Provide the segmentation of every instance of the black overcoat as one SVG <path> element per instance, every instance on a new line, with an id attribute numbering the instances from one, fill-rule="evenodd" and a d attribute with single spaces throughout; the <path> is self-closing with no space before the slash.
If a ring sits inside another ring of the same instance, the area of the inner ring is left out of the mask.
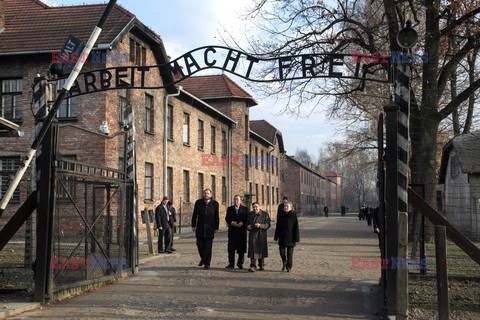
<path id="1" fill-rule="evenodd" d="M 155 210 L 155 216 L 157 227 L 162 227 L 164 231 L 167 227 L 169 222 L 167 220 L 167 214 L 168 214 L 165 210 L 162 204 L 161 204 L 157 206 Z"/>
<path id="2" fill-rule="evenodd" d="M 258 259 L 268 257 L 267 231 L 270 227 L 270 222 L 271 222 L 269 214 L 264 211 L 260 211 L 258 215 L 253 211 L 251 211 L 248 216 L 248 225 L 251 225 L 253 229 L 249 233 L 249 238 L 248 257 L 251 258 Z M 253 226 L 257 223 L 261 224 L 259 230 Z"/>
<path id="3" fill-rule="evenodd" d="M 235 209 L 235 206 L 230 206 L 227 210 L 225 219 L 228 226 L 228 252 L 236 251 L 239 253 L 245 253 L 247 246 L 247 233 L 248 211 L 247 207 L 240 205 L 237 216 Z M 243 222 L 243 227 L 235 227 L 230 224 L 234 221 L 238 223 Z"/>
<path id="4" fill-rule="evenodd" d="M 196 228 L 196 237 L 201 238 L 214 239 L 215 231 L 219 229 L 219 206 L 218 202 L 212 199 L 206 204 L 204 199 L 198 199 L 195 204 L 191 222 L 192 228 Z"/>
<path id="5" fill-rule="evenodd" d="M 296 243 L 300 241 L 299 233 L 299 229 L 298 220 L 297 216 L 293 210 L 288 213 L 285 212 L 281 213 L 277 216 L 276 228 L 274 238 L 275 241 L 278 240 L 278 245 L 288 247 L 294 247 Z"/>

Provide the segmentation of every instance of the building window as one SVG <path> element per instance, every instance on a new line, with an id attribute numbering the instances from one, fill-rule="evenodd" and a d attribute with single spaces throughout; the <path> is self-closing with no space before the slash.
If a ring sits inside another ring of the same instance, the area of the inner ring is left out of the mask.
<path id="1" fill-rule="evenodd" d="M 145 123 L 145 131 L 149 133 L 154 133 L 154 97 L 150 95 L 146 94 L 145 97 L 145 110 L 146 114 Z"/>
<path id="2" fill-rule="evenodd" d="M 266 200 L 268 201 L 266 201 L 269 206 L 270 202 L 270 188 L 267 184 L 266 189 L 266 198 L 267 196 Z"/>
<path id="3" fill-rule="evenodd" d="M 184 113 L 183 116 L 183 142 L 185 145 L 189 145 L 190 139 L 189 141 L 190 129 L 190 116 L 188 113 Z"/>
<path id="4" fill-rule="evenodd" d="M 153 200 L 153 193 L 154 181 L 153 172 L 154 174 L 153 168 L 153 164 L 151 163 L 147 163 L 146 161 L 145 166 L 145 186 L 144 199 L 147 200 Z"/>
<path id="5" fill-rule="evenodd" d="M 259 197 L 259 189 L 258 184 L 255 184 L 255 202 L 259 202 L 258 203 L 260 202 Z"/>
<path id="6" fill-rule="evenodd" d="M 253 194 L 253 184 L 251 181 L 249 184 L 249 195 L 252 196 Z"/>
<path id="7" fill-rule="evenodd" d="M 249 147 L 248 162 L 248 166 L 252 166 L 252 146 L 250 142 Z"/>
<path id="8" fill-rule="evenodd" d="M 174 195 L 173 190 L 173 168 L 171 167 L 167 167 L 167 196 L 172 200 Z"/>
<path id="9" fill-rule="evenodd" d="M 172 105 L 168 105 L 167 110 L 167 139 L 173 140 L 173 107 Z"/>
<path id="10" fill-rule="evenodd" d="M 189 171 L 185 170 L 183 172 L 183 182 L 184 190 L 183 194 L 184 202 L 189 203 L 190 201 L 190 180 Z"/>
<path id="11" fill-rule="evenodd" d="M 266 170 L 268 174 L 270 167 L 270 153 L 267 152 L 266 155 Z"/>
<path id="12" fill-rule="evenodd" d="M 262 205 L 265 203 L 265 199 L 264 195 L 265 197 L 264 189 L 264 185 L 261 186 L 262 196 L 262 203 L 261 201 Z"/>
<path id="13" fill-rule="evenodd" d="M 221 132 L 222 136 L 222 146 L 221 144 L 222 151 L 221 149 L 222 156 L 226 156 L 227 154 L 227 135 L 226 131 L 222 130 Z"/>
<path id="14" fill-rule="evenodd" d="M 62 175 L 61 184 L 59 180 L 57 187 L 57 198 L 60 200 L 66 200 L 71 198 L 74 199 L 76 198 L 76 186 L 72 176 Z M 70 161 L 76 161 L 77 159 L 76 155 L 63 155 L 61 160 Z M 65 163 L 65 169 L 70 170 L 74 170 L 74 163 Z M 123 170 L 123 166 L 122 166 L 120 170 Z"/>
<path id="15" fill-rule="evenodd" d="M 226 203 L 227 201 L 227 192 L 226 177 L 222 177 L 222 203 Z"/>
<path id="16" fill-rule="evenodd" d="M 249 140 L 249 116 L 247 115 L 245 115 L 245 140 Z"/>
<path id="17" fill-rule="evenodd" d="M 211 153 L 214 154 L 216 153 L 216 128 L 213 126 L 211 126 Z"/>
<path id="18" fill-rule="evenodd" d="M 245 167 L 244 165 L 245 171 L 245 180 L 249 180 L 249 170 L 250 166 L 249 168 L 248 163 L 245 163 Z M 247 159 L 246 161 L 248 161 Z"/>
<path id="19" fill-rule="evenodd" d="M 2 157 L 0 160 L 0 198 L 4 199 L 3 198 L 8 188 L 9 184 L 14 177 L 16 173 L 20 166 L 20 159 L 16 157 Z M 12 201 L 19 202 L 20 200 L 20 192 L 18 186 L 16 190 L 15 190 L 11 199 Z"/>
<path id="20" fill-rule="evenodd" d="M 205 188 L 204 187 L 204 174 L 202 173 L 198 173 L 198 197 L 199 199 L 203 198 L 203 192 Z"/>
<path id="21" fill-rule="evenodd" d="M 280 203 L 279 194 L 279 188 L 276 188 L 276 199 L 277 201 L 276 202 L 277 204 Z"/>
<path id="22" fill-rule="evenodd" d="M 137 65 L 141 65 L 141 54 L 142 48 L 140 44 L 136 42 L 135 45 L 135 64 Z"/>
<path id="23" fill-rule="evenodd" d="M 130 101 L 130 94 L 129 96 L 130 91 L 126 89 L 119 89 L 119 121 L 122 125 L 123 124 L 125 120 L 125 113 Z M 122 84 L 126 82 L 121 82 Z"/>
<path id="24" fill-rule="evenodd" d="M 258 169 L 258 147 L 255 147 L 255 157 L 254 161 L 255 165 L 255 168 Z"/>
<path id="25" fill-rule="evenodd" d="M 78 115 L 78 98 L 76 97 L 70 97 L 72 98 L 68 98 L 64 99 L 57 113 L 57 117 L 61 119 L 76 118 Z M 66 79 L 60 79 L 57 83 L 57 92 L 60 92 L 65 84 Z"/>
<path id="26" fill-rule="evenodd" d="M 198 120 L 198 148 L 199 150 L 203 150 L 204 148 L 204 121 L 200 120 Z"/>
<path id="27" fill-rule="evenodd" d="M 130 49 L 129 47 L 130 54 L 129 54 L 131 62 L 137 65 L 146 65 L 146 49 L 133 39 L 130 39 Z"/>
<path id="28" fill-rule="evenodd" d="M 211 175 L 211 186 L 212 194 L 212 198 L 215 198 L 216 192 L 216 177 L 215 175 Z"/>
<path id="29" fill-rule="evenodd" d="M 263 172 L 264 168 L 264 152 L 265 151 L 261 150 L 261 169 Z"/>
<path id="30" fill-rule="evenodd" d="M 279 173 L 279 159 L 277 156 L 275 159 L 276 174 L 278 177 Z"/>
<path id="31" fill-rule="evenodd" d="M 142 66 L 146 66 L 147 65 L 146 60 L 146 48 L 142 47 Z"/>

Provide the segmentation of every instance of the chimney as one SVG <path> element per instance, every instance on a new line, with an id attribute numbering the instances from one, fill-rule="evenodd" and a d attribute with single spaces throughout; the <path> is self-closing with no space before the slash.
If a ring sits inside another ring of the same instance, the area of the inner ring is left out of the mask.
<path id="1" fill-rule="evenodd" d="M 4 30 L 5 26 L 5 15 L 4 0 L 0 0 L 0 33 Z"/>

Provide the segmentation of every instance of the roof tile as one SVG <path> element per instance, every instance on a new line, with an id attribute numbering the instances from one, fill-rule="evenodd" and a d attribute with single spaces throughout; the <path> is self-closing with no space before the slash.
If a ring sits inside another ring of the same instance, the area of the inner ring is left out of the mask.
<path id="1" fill-rule="evenodd" d="M 68 36 L 72 35 L 81 40 L 86 42 L 104 10 L 106 4 L 55 7 L 47 5 L 39 0 L 4 0 L 5 16 L 5 31 L 0 34 L 0 53 L 47 51 L 61 50 Z M 111 43 L 115 38 L 135 16 L 117 4 L 112 11 L 104 26 L 97 43 Z"/>

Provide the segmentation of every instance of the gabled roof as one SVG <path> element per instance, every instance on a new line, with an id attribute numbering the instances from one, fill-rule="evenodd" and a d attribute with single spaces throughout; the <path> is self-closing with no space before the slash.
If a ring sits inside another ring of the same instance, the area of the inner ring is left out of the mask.
<path id="1" fill-rule="evenodd" d="M 222 99 L 228 99 L 235 98 L 248 100 L 250 106 L 258 105 L 252 96 L 226 75 L 206 75 L 204 76 L 194 76 L 187 78 L 179 83 L 184 89 L 203 100 Z"/>
<path id="2" fill-rule="evenodd" d="M 335 172 L 323 172 L 324 175 L 328 177 L 341 177 L 341 175 L 340 175 Z"/>
<path id="3" fill-rule="evenodd" d="M 282 133 L 269 123 L 265 120 L 253 120 L 249 122 L 250 130 L 267 140 L 271 145 L 275 146 L 277 139 L 280 147 L 280 152 L 285 152 L 284 147 Z"/>
<path id="4" fill-rule="evenodd" d="M 64 45 L 68 36 L 72 35 L 86 43 L 94 27 L 97 23 L 107 4 L 52 7 L 38 0 L 4 0 L 5 16 L 5 30 L 0 35 L 0 54 L 36 53 L 60 50 Z M 96 44 L 110 44 L 136 16 L 117 4 L 108 18 Z"/>
<path id="5" fill-rule="evenodd" d="M 458 156 L 462 173 L 466 173 L 470 174 L 475 173 L 480 173 L 480 131 L 460 135 L 450 140 L 444 147 L 442 153 L 442 159 L 439 177 L 439 183 L 444 185 L 451 152 L 454 148 Z"/>
<path id="6" fill-rule="evenodd" d="M 288 161 L 290 161 L 299 166 L 312 173 L 316 175 L 322 179 L 326 180 L 331 181 L 331 180 L 327 178 L 320 173 L 313 169 L 306 166 L 297 160 L 292 156 L 290 156 L 286 155 L 287 162 Z"/>

